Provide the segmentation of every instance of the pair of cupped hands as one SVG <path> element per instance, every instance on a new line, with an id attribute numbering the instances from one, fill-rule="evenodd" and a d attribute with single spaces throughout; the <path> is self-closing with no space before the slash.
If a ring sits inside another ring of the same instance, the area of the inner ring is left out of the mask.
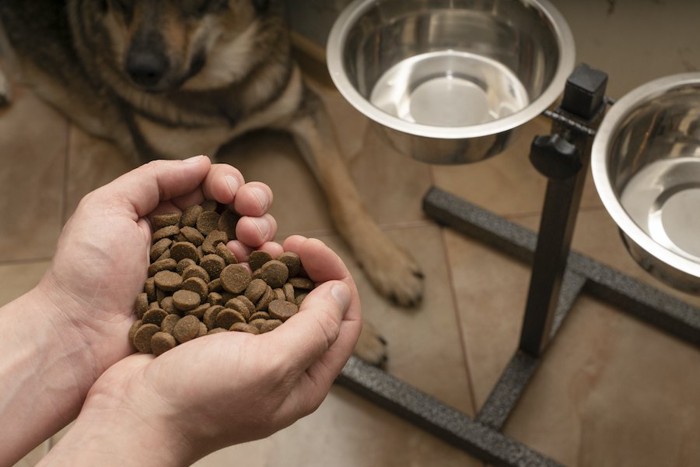
<path id="1" fill-rule="evenodd" d="M 14 413 L 9 400 L 0 404 L 0 425 L 10 423 L 10 417 L 19 416 L 5 441 L 16 447 L 6 452 L 5 461 L 14 459 L 78 416 L 61 441 L 51 451 L 44 461 L 52 464 L 89 465 L 187 465 L 209 453 L 226 446 L 265 437 L 313 412 L 321 403 L 353 350 L 361 329 L 360 305 L 356 285 L 342 260 L 321 241 L 292 235 L 281 244 L 273 242 L 278 226 L 268 211 L 274 197 L 269 187 L 259 182 L 246 182 L 238 170 L 228 165 L 211 163 L 208 157 L 198 156 L 182 161 L 153 161 L 84 196 L 60 237 L 52 265 L 36 287 L 0 313 L 9 316 L 17 312 L 19 323 L 31 309 L 33 322 L 45 327 L 27 335 L 16 329 L 14 346 L 34 346 L 35 356 L 22 360 L 24 368 L 11 360 L 19 382 L 0 398 L 15 398 Z M 236 239 L 227 245 L 239 259 L 246 260 L 251 251 L 261 248 L 275 257 L 285 251 L 297 252 L 310 278 L 319 284 L 302 303 L 299 313 L 268 334 L 222 333 L 191 341 L 158 356 L 135 354 L 126 336 L 134 318 L 133 304 L 146 279 L 151 233 L 149 216 L 198 204 L 209 198 L 230 206 L 242 216 L 236 227 Z M 47 389 L 34 396 L 30 387 L 40 383 Z"/>

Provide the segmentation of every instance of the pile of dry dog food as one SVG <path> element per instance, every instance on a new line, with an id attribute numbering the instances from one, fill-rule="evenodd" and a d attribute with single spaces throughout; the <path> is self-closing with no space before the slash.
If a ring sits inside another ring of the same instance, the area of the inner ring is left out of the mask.
<path id="1" fill-rule="evenodd" d="M 153 232 L 148 277 L 135 303 L 136 320 L 129 331 L 129 339 L 139 352 L 159 355 L 176 346 L 195 338 L 219 332 L 238 331 L 259 334 L 273 330 L 297 312 L 301 302 L 315 284 L 305 274 L 299 256 L 292 252 L 285 252 L 276 259 L 263 251 L 255 251 L 249 256 L 248 267 L 240 263 L 226 245 L 228 241 L 235 238 L 235 230 L 239 217 L 225 206 L 206 199 L 202 204 L 190 206 L 181 213 L 158 214 L 152 217 Z"/>

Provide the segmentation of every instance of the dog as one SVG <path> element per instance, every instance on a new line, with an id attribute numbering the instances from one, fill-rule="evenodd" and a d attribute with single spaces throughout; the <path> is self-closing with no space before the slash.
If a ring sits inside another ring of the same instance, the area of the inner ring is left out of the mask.
<path id="1" fill-rule="evenodd" d="M 0 3 L 0 17 L 6 38 L 21 73 L 39 95 L 90 134 L 113 142 L 124 154 L 138 163 L 161 158 L 178 158 L 201 153 L 215 155 L 219 148 L 242 134 L 264 127 L 289 131 L 324 192 L 334 224 L 373 286 L 384 296 L 405 307 L 419 304 L 423 290 L 423 275 L 414 259 L 385 235 L 364 208 L 341 155 L 322 102 L 305 83 L 301 71 L 292 58 L 290 36 L 280 0 L 5 0 Z M 355 352 L 370 363 L 382 363 L 386 357 L 384 340 L 368 326 Z"/>

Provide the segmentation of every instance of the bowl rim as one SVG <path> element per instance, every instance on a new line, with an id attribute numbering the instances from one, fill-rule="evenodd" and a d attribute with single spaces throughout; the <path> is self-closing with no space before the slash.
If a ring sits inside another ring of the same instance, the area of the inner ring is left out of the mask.
<path id="1" fill-rule="evenodd" d="M 563 92 L 566 81 L 573 70 L 575 61 L 575 44 L 573 35 L 563 15 L 547 0 L 519 0 L 522 4 L 535 7 L 546 16 L 552 28 L 560 51 L 558 64 L 552 80 L 539 97 L 528 104 L 525 108 L 506 117 L 477 125 L 458 127 L 441 127 L 409 122 L 388 114 L 372 104 L 356 90 L 344 71 L 342 52 L 345 47 L 348 32 L 358 19 L 383 0 L 353 0 L 338 16 L 332 27 L 327 40 L 326 52 L 327 66 L 332 80 L 339 91 L 351 105 L 367 117 L 382 125 L 401 132 L 424 137 L 442 139 L 463 139 L 494 135 L 520 126 L 528 122 L 546 110 Z"/>
<path id="2" fill-rule="evenodd" d="M 700 85 L 700 72 L 691 72 L 671 75 L 649 81 L 627 93 L 614 104 L 608 111 L 597 131 L 591 150 L 591 170 L 595 187 L 606 210 L 623 233 L 638 246 L 657 260 L 687 275 L 700 280 L 700 264 L 666 248 L 659 244 L 631 219 L 622 206 L 614 190 L 609 176 L 608 163 L 608 156 L 612 143 L 612 139 L 617 133 L 621 124 L 631 112 L 641 104 L 651 101 L 669 91 L 692 84 Z"/>

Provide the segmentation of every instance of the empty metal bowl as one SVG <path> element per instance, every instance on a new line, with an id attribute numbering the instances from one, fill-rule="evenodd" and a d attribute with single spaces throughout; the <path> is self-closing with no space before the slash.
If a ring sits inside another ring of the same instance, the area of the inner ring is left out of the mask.
<path id="1" fill-rule="evenodd" d="M 647 271 L 677 289 L 695 293 L 700 292 L 700 72 L 670 76 L 652 81 L 630 92 L 612 106 L 599 128 L 593 144 L 591 164 L 595 186 L 607 210 L 620 229 L 626 245 L 632 257 Z"/>
<path id="2" fill-rule="evenodd" d="M 382 127 L 398 150 L 424 162 L 439 164 L 467 163 L 481 160 L 499 153 L 506 147 L 513 130 L 537 116 L 553 103 L 562 92 L 575 60 L 574 42 L 569 27 L 559 12 L 545 0 L 356 0 L 347 6 L 334 23 L 327 42 L 327 62 L 332 79 L 343 96 L 358 110 Z"/>

